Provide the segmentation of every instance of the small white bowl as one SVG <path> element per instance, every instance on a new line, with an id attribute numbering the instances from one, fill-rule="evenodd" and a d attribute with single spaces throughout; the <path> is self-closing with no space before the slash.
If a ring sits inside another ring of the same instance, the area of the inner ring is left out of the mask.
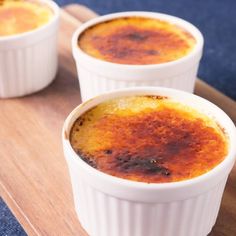
<path id="1" fill-rule="evenodd" d="M 107 91 L 128 87 L 143 86 L 161 86 L 184 90 L 184 91 L 193 92 L 195 82 L 200 60 L 202 55 L 203 45 L 203 37 L 200 31 L 194 26 L 185 20 L 172 16 L 164 14 L 151 12 L 125 12 L 121 13 L 115 13 L 95 18 L 87 22 L 79 27 L 74 34 L 72 40 L 72 49 L 74 58 L 76 63 L 81 92 L 82 100 L 84 101 L 92 97 Z M 109 62 L 98 59 L 87 54 L 78 47 L 78 37 L 88 28 L 99 23 L 109 20 L 122 17 L 126 17 L 128 16 L 140 16 L 161 19 L 181 27 L 190 33 L 196 40 L 196 44 L 193 50 L 185 56 L 177 60 L 161 64 L 143 65 L 127 65 Z"/>
<path id="2" fill-rule="evenodd" d="M 172 89 L 157 87 L 141 87 L 120 90 L 104 94 L 94 98 L 82 104 L 74 109 L 67 118 L 64 125 L 62 134 L 64 153 L 69 169 L 72 185 L 75 207 L 78 217 L 82 225 L 89 235 L 96 236 L 151 236 L 155 235 L 168 236 L 206 236 L 211 230 L 216 221 L 223 193 L 228 176 L 234 164 L 236 156 L 236 129 L 233 123 L 227 115 L 219 108 L 210 102 L 202 98 L 192 94 Z M 118 97 L 133 95 L 158 95 L 170 97 L 180 102 L 188 105 L 206 114 L 216 120 L 225 131 L 229 137 L 229 152 L 226 158 L 217 166 L 205 174 L 198 177 L 183 181 L 170 183 L 150 184 L 131 181 L 115 177 L 104 173 L 90 166 L 79 157 L 72 148 L 69 140 L 69 136 L 72 125 L 79 116 L 88 110 L 106 100 Z"/>
<path id="3" fill-rule="evenodd" d="M 53 12 L 53 16 L 48 23 L 38 28 L 31 31 L 10 36 L 0 36 L 0 98 L 6 98 L 22 96 L 38 91 L 42 89 L 52 82 L 56 75 L 57 69 L 57 40 L 59 20 L 59 8 L 56 3 L 50 0 L 36 0 L 34 1 L 47 5 Z"/>

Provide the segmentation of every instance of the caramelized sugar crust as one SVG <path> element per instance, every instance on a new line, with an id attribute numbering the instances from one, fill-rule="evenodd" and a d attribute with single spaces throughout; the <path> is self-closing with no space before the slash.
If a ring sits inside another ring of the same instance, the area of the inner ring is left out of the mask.
<path id="1" fill-rule="evenodd" d="M 176 60 L 188 54 L 193 48 L 196 42 L 192 35 L 183 29 L 175 25 L 162 20 L 140 17 L 126 17 L 122 18 L 119 18 L 98 24 L 89 28 L 79 37 L 78 44 L 81 49 L 88 54 L 96 58 L 111 62 L 123 64 L 138 64 L 142 65 L 149 64 L 157 64 Z"/>
<path id="2" fill-rule="evenodd" d="M 126 97 L 108 101 L 97 106 L 88 111 L 75 121 L 71 131 L 70 140 L 73 148 L 83 160 L 93 167 L 108 174 L 122 178 L 137 181 L 151 183 L 159 183 L 179 181 L 189 179 L 204 174 L 220 163 L 226 157 L 228 150 L 228 142 L 226 136 L 214 120 L 189 107 L 164 97 L 140 96 Z"/>
<path id="3" fill-rule="evenodd" d="M 0 36 L 6 36 L 18 34 L 30 31 L 35 29 L 47 23 L 52 17 L 53 13 L 47 6 L 43 5 L 36 1 L 24 0 L 0 0 Z"/>

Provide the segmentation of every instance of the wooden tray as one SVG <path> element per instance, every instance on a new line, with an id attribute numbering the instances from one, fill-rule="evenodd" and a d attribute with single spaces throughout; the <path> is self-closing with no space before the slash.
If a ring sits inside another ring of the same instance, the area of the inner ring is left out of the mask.
<path id="1" fill-rule="evenodd" d="M 62 151 L 61 138 L 61 130 L 63 122 L 69 112 L 82 101 L 80 99 L 79 89 L 74 62 L 72 58 L 70 45 L 72 33 L 81 23 L 77 20 L 84 21 L 96 16 L 94 12 L 82 6 L 76 5 L 69 5 L 61 13 L 61 25 L 59 43 L 59 59 L 60 63 L 58 75 L 54 82 L 46 89 L 33 95 L 16 99 L 0 100 L 0 192 L 2 197 L 11 209 L 28 234 L 31 235 L 47 235 L 54 236 L 87 235 L 81 227 L 74 211 L 71 188 L 68 172 Z M 236 166 L 231 174 L 227 184 L 219 216 L 215 227 L 210 235 L 213 236 L 236 236 Z M 225 110 L 235 122 L 236 120 L 236 103 L 198 79 L 195 93 L 210 100 Z"/>

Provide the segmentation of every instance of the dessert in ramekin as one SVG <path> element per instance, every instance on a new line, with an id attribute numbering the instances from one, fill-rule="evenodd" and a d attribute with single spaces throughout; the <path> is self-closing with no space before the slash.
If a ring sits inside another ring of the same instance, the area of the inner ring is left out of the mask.
<path id="1" fill-rule="evenodd" d="M 80 222 L 89 235 L 114 236 L 124 235 L 129 236 L 157 235 L 168 236 L 206 236 L 211 230 L 215 223 L 218 213 L 224 188 L 229 174 L 234 164 L 236 156 L 236 128 L 228 116 L 218 107 L 204 99 L 189 93 L 168 88 L 156 87 L 139 87 L 119 90 L 100 95 L 83 103 L 72 111 L 65 121 L 62 134 L 64 152 L 71 178 L 75 207 Z M 145 98 L 141 105 L 135 107 L 131 97 Z M 98 156 L 99 161 L 92 158 L 91 153 Z M 129 120 L 127 118 L 127 108 L 130 104 L 131 109 L 128 113 Z M 219 162 L 213 163 L 216 156 L 220 157 Z M 110 158 L 108 163 L 104 163 L 104 158 Z M 74 131 L 79 135 L 73 140 Z M 82 145 L 86 153 L 78 149 Z M 100 139 L 93 137 L 94 131 Z M 79 130 L 85 125 L 87 130 Z M 112 101 L 116 101 L 122 99 L 114 105 Z M 144 112 L 145 116 L 141 115 L 140 111 Z M 198 158 L 206 160 L 199 162 Z M 185 178 L 181 173 L 186 173 Z M 138 113 L 138 119 L 134 118 Z M 184 162 L 181 158 L 187 158 Z M 119 119 L 115 119 L 118 114 Z M 87 134 L 89 139 L 85 139 Z M 113 147 L 108 145 L 113 143 Z M 212 135 L 215 131 L 216 136 Z"/>
<path id="2" fill-rule="evenodd" d="M 32 0 L 6 1 L 4 0 L 0 2 L 0 20 L 3 24 L 0 28 L 0 98 L 6 98 L 22 96 L 38 91 L 50 84 L 55 77 L 57 70 L 57 39 L 59 19 L 59 8 L 56 3 L 50 0 Z"/>
<path id="3" fill-rule="evenodd" d="M 203 36 L 197 28 L 188 22 L 176 17 L 164 14 L 151 12 L 125 12 L 123 13 L 116 13 L 103 16 L 93 19 L 80 26 L 73 36 L 72 43 L 73 55 L 76 62 L 82 97 L 83 101 L 97 95 L 110 90 L 128 87 L 141 86 L 157 86 L 170 87 L 187 91 L 193 92 L 194 85 L 199 64 L 202 55 L 203 43 Z"/>

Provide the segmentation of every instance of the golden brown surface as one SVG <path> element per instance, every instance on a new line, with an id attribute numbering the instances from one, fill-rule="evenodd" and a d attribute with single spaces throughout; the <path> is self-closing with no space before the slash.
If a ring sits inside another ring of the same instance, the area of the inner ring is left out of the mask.
<path id="1" fill-rule="evenodd" d="M 41 26 L 46 24 L 53 16 L 53 12 L 46 6 L 33 1 L 21 0 L 16 1 L 14 0 L 4 0 L 0 2 L 0 36 L 6 36 L 18 34 L 30 31 L 35 29 Z"/>
<path id="2" fill-rule="evenodd" d="M 61 143 L 61 128 L 65 119 L 68 114 L 77 104 L 81 102 L 78 90 L 77 75 L 72 56 L 69 42 L 73 33 L 80 23 L 62 10 L 61 15 L 61 22 L 59 38 L 59 72 L 55 81 L 52 85 L 38 93 L 22 98 L 12 99 L 8 100 L 4 99 L 0 99 L 0 107 L 5 111 L 0 113 L 0 137 L 2 137 L 0 144 L 0 195 L 23 226 L 28 235 L 51 235 L 54 231 L 56 235 L 71 235 L 88 236 L 79 223 L 74 208 L 72 193 L 68 170 L 62 150 Z M 228 179 L 217 222 L 209 236 L 236 235 L 236 167 L 235 165 Z M 230 115 L 234 122 L 236 122 L 236 102 L 221 93 L 197 78 L 196 85 L 196 93 L 201 96 L 208 99 L 222 108 Z M 66 10 L 82 21 L 92 16 L 88 14 L 85 7 L 80 5 L 74 4 L 75 5 L 66 6 Z M 7 117 L 6 114 L 12 114 Z M 9 139 L 4 138 L 11 136 Z"/>
<path id="3" fill-rule="evenodd" d="M 227 140 L 221 129 L 216 122 L 202 114 L 184 105 L 167 98 L 159 97 L 140 96 L 136 97 L 128 97 L 108 101 L 99 105 L 82 115 L 75 123 L 72 129 L 70 137 L 72 146 L 82 159 L 95 168 L 106 173 L 119 177 L 131 180 L 152 183 L 169 182 L 185 180 L 204 174 L 213 168 L 224 159 L 228 151 Z"/>
<path id="4" fill-rule="evenodd" d="M 177 26 L 161 20 L 141 17 L 127 17 L 116 19 L 101 23 L 89 28 L 83 32 L 78 41 L 79 47 L 88 54 L 96 58 L 111 62 L 125 64 L 157 64 L 176 60 L 188 54 L 193 48 L 195 44 L 195 40 L 192 35 L 191 35 L 183 29 Z"/>

